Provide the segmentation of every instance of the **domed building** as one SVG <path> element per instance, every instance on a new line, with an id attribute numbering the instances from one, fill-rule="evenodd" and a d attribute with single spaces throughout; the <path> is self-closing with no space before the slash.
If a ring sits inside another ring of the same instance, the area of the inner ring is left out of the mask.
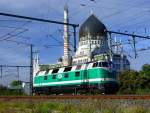
<path id="1" fill-rule="evenodd" d="M 93 60 L 97 57 L 95 56 L 102 56 L 107 57 L 108 51 L 109 53 L 108 39 L 106 31 L 107 30 L 104 24 L 93 14 L 92 13 L 87 19 L 81 26 L 79 32 L 79 46 L 76 52 L 74 57 L 73 58 L 73 64 L 78 64 L 92 61 Z"/>
<path id="2" fill-rule="evenodd" d="M 111 50 L 112 51 L 110 53 L 110 50 L 108 42 L 107 29 L 105 25 L 93 14 L 92 13 L 87 19 L 81 26 L 79 30 L 79 46 L 73 58 L 72 64 L 80 64 L 93 61 L 108 61 L 108 60 L 112 62 L 115 69 L 117 71 L 128 69 L 130 69 L 130 63 L 126 56 L 122 53 L 116 53 Z M 110 54 L 112 52 L 111 56 Z"/>
<path id="3" fill-rule="evenodd" d="M 98 20 L 96 16 L 92 14 L 82 25 L 80 28 L 79 35 L 80 42 L 81 41 L 88 40 L 88 37 L 86 36 L 90 35 L 91 37 L 90 38 L 94 39 L 98 39 L 99 38 L 100 40 L 100 36 L 106 36 L 106 31 L 105 33 L 106 28 L 104 24 L 99 20 Z"/>

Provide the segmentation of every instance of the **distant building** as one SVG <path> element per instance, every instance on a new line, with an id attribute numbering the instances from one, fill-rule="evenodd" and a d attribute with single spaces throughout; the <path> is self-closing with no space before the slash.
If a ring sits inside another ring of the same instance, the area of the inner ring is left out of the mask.
<path id="1" fill-rule="evenodd" d="M 112 62 L 112 66 L 117 70 L 115 71 L 127 70 L 125 69 L 130 69 L 130 63 L 126 56 L 122 53 L 116 53 L 112 51 L 112 53 L 109 52 L 112 50 L 110 50 L 107 33 L 106 30 L 107 30 L 105 26 L 96 16 L 92 14 L 81 26 L 79 32 L 79 46 L 74 56 L 73 57 L 73 64 L 80 64 L 97 60 L 109 60 Z"/>
<path id="2" fill-rule="evenodd" d="M 92 14 L 82 25 L 80 28 L 79 33 L 79 46 L 75 54 L 75 56 L 73 56 L 73 64 L 77 64 L 93 61 L 95 56 L 98 55 L 102 55 L 107 56 L 107 54 L 109 50 L 108 44 L 107 41 L 107 33 L 105 32 L 106 28 L 104 24 L 96 18 L 96 16 Z"/>
<path id="3" fill-rule="evenodd" d="M 112 60 L 114 69 L 117 71 L 129 70 L 130 68 L 130 64 L 129 60 L 128 60 L 126 55 L 122 54 L 118 54 L 114 53 L 112 56 Z"/>
<path id="4" fill-rule="evenodd" d="M 40 65 L 38 63 L 38 57 L 36 57 L 34 65 L 34 73 L 37 73 L 39 69 L 50 69 L 51 68 L 64 66 L 75 65 L 84 63 L 88 62 L 97 61 L 108 61 L 112 62 L 112 64 L 113 68 L 117 71 L 120 71 L 130 69 L 130 63 L 125 54 L 122 53 L 124 52 L 117 53 L 119 52 L 114 52 L 111 48 L 111 46 L 108 38 L 107 29 L 105 25 L 93 14 L 87 18 L 87 19 L 81 26 L 79 32 L 79 42 L 77 50 L 73 56 L 70 56 L 68 48 L 69 46 L 69 39 L 68 30 L 69 32 L 67 25 L 64 25 L 64 56 L 57 61 L 59 62 L 55 65 Z M 69 22 L 68 17 L 68 11 L 67 7 L 65 7 L 64 16 L 64 22 Z"/>

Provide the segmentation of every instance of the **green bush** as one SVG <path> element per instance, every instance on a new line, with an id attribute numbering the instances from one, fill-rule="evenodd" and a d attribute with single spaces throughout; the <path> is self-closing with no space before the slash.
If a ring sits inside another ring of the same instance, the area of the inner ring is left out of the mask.
<path id="1" fill-rule="evenodd" d="M 150 94 L 150 65 L 146 64 L 144 66 L 143 64 L 142 70 L 138 72 L 139 71 L 131 70 L 127 70 L 123 71 L 118 74 L 120 84 L 120 88 L 118 92 L 118 94 Z"/>

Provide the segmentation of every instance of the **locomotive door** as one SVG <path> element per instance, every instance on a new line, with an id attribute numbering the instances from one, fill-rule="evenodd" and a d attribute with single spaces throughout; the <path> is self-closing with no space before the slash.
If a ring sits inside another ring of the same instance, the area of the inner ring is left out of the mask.
<path id="1" fill-rule="evenodd" d="M 89 84 L 89 81 L 87 69 L 87 64 L 84 64 L 83 79 L 83 83 L 87 85 Z"/>

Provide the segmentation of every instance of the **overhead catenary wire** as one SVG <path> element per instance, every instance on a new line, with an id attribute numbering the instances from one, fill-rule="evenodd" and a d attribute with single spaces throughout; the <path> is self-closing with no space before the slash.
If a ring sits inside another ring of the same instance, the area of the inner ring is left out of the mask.
<path id="1" fill-rule="evenodd" d="M 25 19 L 37 21 L 44 22 L 52 23 L 56 24 L 67 25 L 74 27 L 78 27 L 80 25 L 77 24 L 67 23 L 56 21 L 44 19 L 32 17 L 24 16 L 12 14 L 4 13 L 0 12 L 0 15 L 5 16 L 12 17 Z"/>
<path id="2" fill-rule="evenodd" d="M 19 27 L 10 26 L 0 25 L 1 28 L 5 28 L 12 29 L 17 29 Z M 25 28 L 20 28 L 20 30 L 25 30 Z"/>
<path id="3" fill-rule="evenodd" d="M 54 34 L 58 31 L 56 30 L 56 31 L 51 34 L 48 34 L 47 37 L 48 39 L 50 37 L 51 38 L 60 44 L 64 45 L 62 44 L 64 44 L 63 41 L 61 41 L 54 37 L 53 34 Z M 70 47 L 74 47 L 74 46 L 70 41 L 69 44 L 72 46 Z M 59 32 L 61 30 L 59 29 L 58 29 Z M 63 39 L 63 38 L 62 37 L 62 39 Z"/>
<path id="4" fill-rule="evenodd" d="M 24 22 L 28 22 L 29 21 L 22 20 L 18 20 L 6 19 L 0 19 L 0 22 L 20 22 L 18 23 L 22 22 L 20 23 Z"/>
<path id="5" fill-rule="evenodd" d="M 20 32 L 19 34 L 15 34 L 13 35 L 9 34 L 9 36 L 22 38 L 28 40 L 30 40 L 32 38 L 28 36 L 18 35 L 21 34 Z M 13 37 L 13 39 L 14 39 L 14 38 Z"/>
<path id="6" fill-rule="evenodd" d="M 28 29 L 24 29 L 26 30 L 21 31 L 16 34 L 12 35 L 8 35 L 6 38 L 2 39 L 0 39 L 0 41 L 6 40 L 17 36 L 18 35 L 19 35 L 27 31 L 28 31 Z"/>
<path id="7" fill-rule="evenodd" d="M 121 19 L 126 21 L 124 21 L 121 23 L 121 22 L 117 22 L 115 25 L 119 27 L 122 28 L 129 27 L 129 25 L 132 26 L 136 26 L 136 24 L 133 25 L 132 22 L 133 24 L 135 20 L 143 20 L 144 22 L 143 18 L 144 20 L 146 15 L 147 16 L 149 15 L 145 13 L 148 13 L 146 12 L 145 11 L 141 9 L 142 10 L 137 10 L 139 11 L 134 13 L 134 14 L 129 16 L 125 14 L 123 14 L 127 16 L 124 16 L 129 18 L 123 19 Z M 133 6 L 135 7 L 129 8 L 122 13 L 124 13 L 131 10 L 132 9 L 137 8 L 137 6 Z M 143 8 L 141 6 L 143 5 L 139 4 L 139 7 Z M 121 24 L 123 23 L 126 23 L 124 27 L 124 24 Z M 128 13 L 131 14 L 131 13 L 132 12 Z M 130 23 L 132 24 L 127 24 Z M 143 4 L 145 4 L 144 2 Z M 131 17 L 133 18 L 130 18 Z M 120 26 L 118 26 L 118 25 L 119 25 Z"/>
<path id="8" fill-rule="evenodd" d="M 48 39 L 49 37 L 53 39 L 60 44 L 64 44 L 62 43 L 64 42 L 60 41 L 51 34 L 48 34 L 47 37 Z"/>
<path id="9" fill-rule="evenodd" d="M 22 27 L 23 27 L 30 23 L 32 21 L 28 21 L 22 25 L 21 26 L 16 28 L 10 32 L 9 32 L 6 34 L 0 37 L 0 39 L 3 39 L 3 37 L 5 41 L 5 37 L 12 33 L 16 32 L 18 30 L 22 29 Z M 24 30 L 27 31 L 27 29 Z"/>
<path id="10" fill-rule="evenodd" d="M 133 18 L 130 18 L 125 21 L 124 21 L 124 23 L 128 23 L 128 24 L 124 25 L 122 23 L 118 23 L 115 25 L 118 26 L 118 27 L 123 29 L 123 28 L 127 28 L 127 27 L 130 28 L 130 27 L 137 27 L 139 24 L 145 23 L 145 21 L 148 21 L 149 19 L 148 18 L 145 20 L 145 17 L 144 16 L 146 15 L 144 13 L 141 13 L 139 14 L 139 13 L 135 14 L 136 16 L 134 16 Z M 138 20 L 139 21 L 140 20 L 140 22 L 135 23 L 136 20 Z M 129 24 L 129 21 L 131 24 Z M 139 15 L 137 16 L 137 15 Z M 143 15 L 143 16 L 142 16 Z M 143 19 L 144 19 L 144 20 Z M 134 21 L 134 22 L 133 21 Z M 134 23 L 134 24 L 133 23 Z M 129 25 L 128 24 L 129 24 Z M 118 25 L 119 25 L 119 26 Z"/>
<path id="11" fill-rule="evenodd" d="M 64 45 L 45 45 L 48 47 L 54 47 L 59 46 L 59 47 Z M 107 18 L 117 15 L 115 13 L 114 15 L 110 15 L 109 17 L 109 14 Z M 12 35 L 11 34 L 11 36 L 12 36 Z"/>
<path id="12" fill-rule="evenodd" d="M 24 68 L 28 67 L 32 67 L 31 66 L 25 65 L 1 65 L 0 63 L 0 67 L 26 67 Z"/>
<path id="13" fill-rule="evenodd" d="M 17 18 L 25 19 L 37 21 L 51 23 L 65 25 L 72 26 L 74 30 L 74 51 L 76 51 L 76 27 L 80 26 L 78 24 L 66 23 L 57 21 L 44 19 L 32 17 L 18 15 L 5 13 L 0 13 L 0 15 L 5 16 Z"/>
<path id="14" fill-rule="evenodd" d="M 4 40 L 9 42 L 16 43 L 18 45 L 23 45 L 21 44 L 28 46 L 34 45 L 32 46 L 37 47 L 41 47 L 48 48 L 59 47 L 63 47 L 63 44 L 57 45 L 49 45 L 51 44 L 47 45 L 41 45 L 41 46 L 34 44 L 20 41 L 13 40 L 7 39 L 8 40 Z M 72 51 L 70 48 L 69 51 Z"/>
<path id="15" fill-rule="evenodd" d="M 146 39 L 150 39 L 150 36 L 144 36 L 138 35 L 127 33 L 120 32 L 112 31 L 107 30 L 106 32 L 116 34 L 129 36 L 134 37 Z"/>
<path id="16" fill-rule="evenodd" d="M 33 44 L 24 42 L 13 40 L 7 39 L 4 41 L 12 42 L 17 44 L 21 44 L 29 46 L 31 45 L 35 45 Z"/>

